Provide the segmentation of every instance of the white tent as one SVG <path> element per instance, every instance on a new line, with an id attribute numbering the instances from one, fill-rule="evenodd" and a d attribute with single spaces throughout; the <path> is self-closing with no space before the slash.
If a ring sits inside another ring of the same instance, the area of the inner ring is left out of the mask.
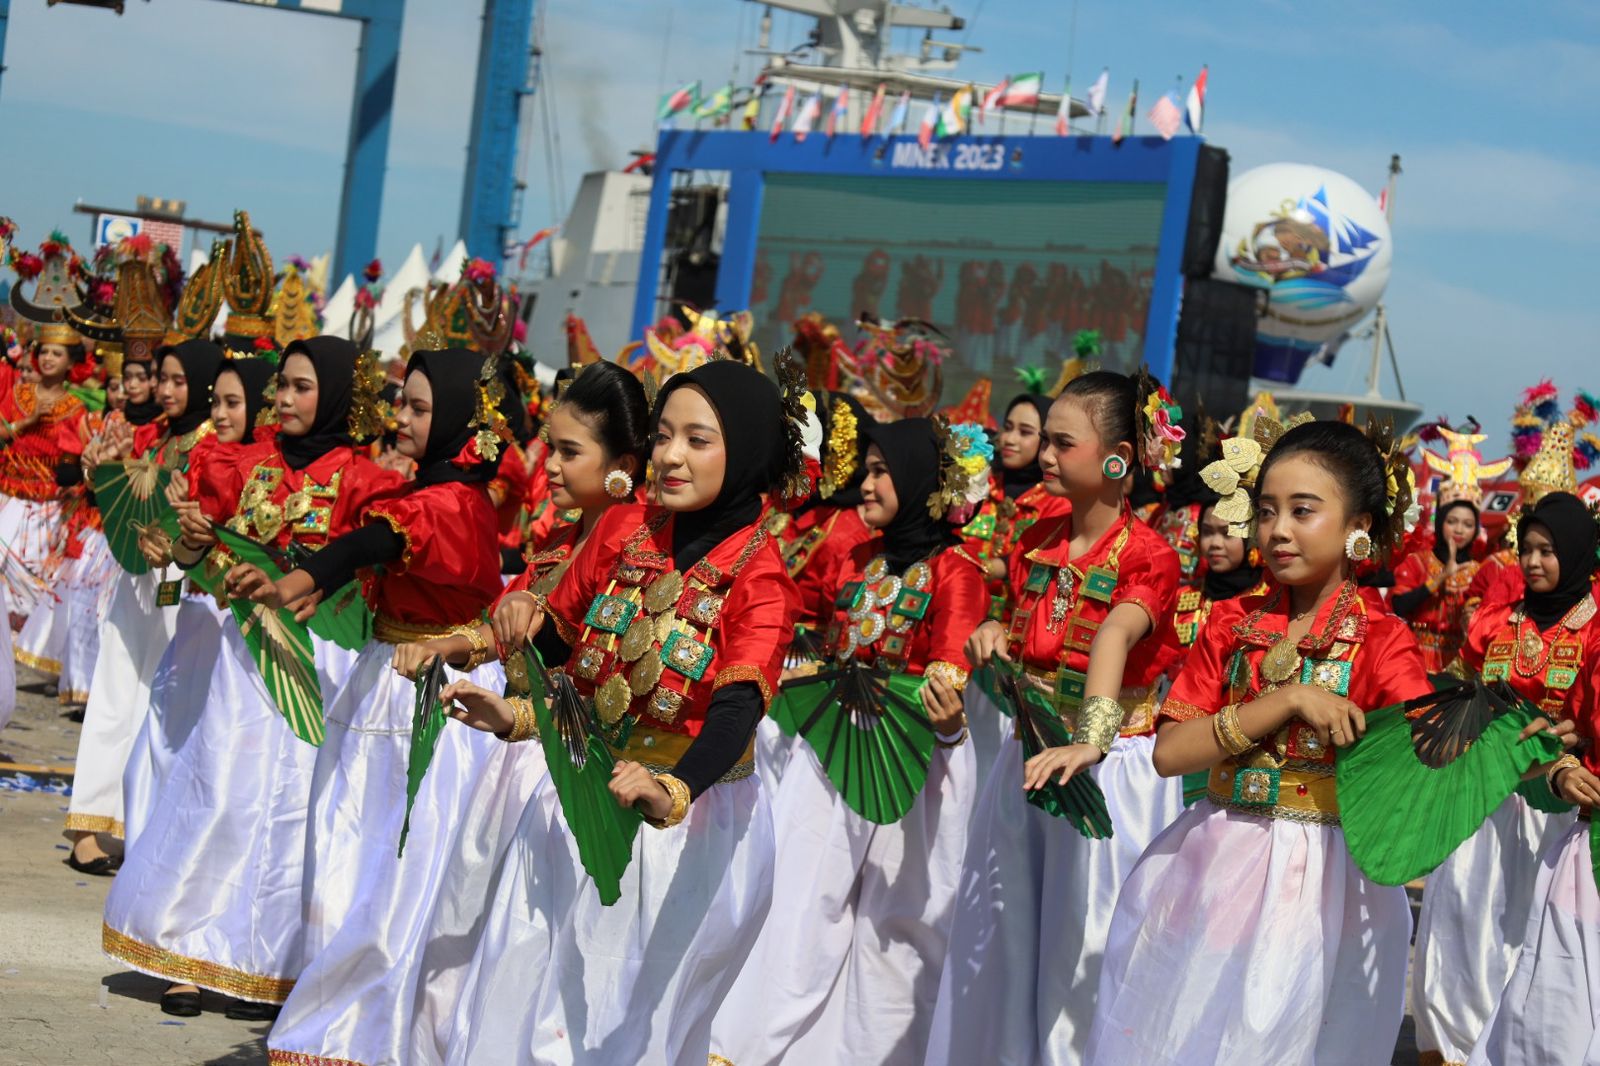
<path id="1" fill-rule="evenodd" d="M 352 276 L 347 274 L 326 304 L 323 311 L 323 333 L 347 339 L 352 314 L 355 306 L 357 287 Z"/>
<path id="2" fill-rule="evenodd" d="M 433 274 L 433 280 L 449 284 L 455 284 L 460 278 L 464 262 L 468 254 L 463 240 L 458 239 L 442 259 L 437 270 Z"/>

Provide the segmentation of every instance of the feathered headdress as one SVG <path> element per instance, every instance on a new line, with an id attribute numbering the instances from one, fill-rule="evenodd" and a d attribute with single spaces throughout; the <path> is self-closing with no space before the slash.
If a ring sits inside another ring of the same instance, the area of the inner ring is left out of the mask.
<path id="1" fill-rule="evenodd" d="M 948 338 L 935 326 L 922 320 L 907 318 L 886 327 L 874 320 L 863 319 L 856 324 L 866 335 L 854 354 L 854 368 L 877 403 L 898 417 L 927 417 L 938 405 L 943 383 L 943 363 L 950 350 Z"/>
<path id="2" fill-rule="evenodd" d="M 1589 394 L 1580 390 L 1570 411 L 1562 413 L 1557 388 L 1546 380 L 1526 390 L 1512 417 L 1513 458 L 1517 466 L 1525 505 L 1531 505 L 1552 491 L 1576 491 L 1577 469 L 1587 469 L 1600 459 L 1600 438 L 1586 428 L 1595 421 L 1597 401 Z"/>

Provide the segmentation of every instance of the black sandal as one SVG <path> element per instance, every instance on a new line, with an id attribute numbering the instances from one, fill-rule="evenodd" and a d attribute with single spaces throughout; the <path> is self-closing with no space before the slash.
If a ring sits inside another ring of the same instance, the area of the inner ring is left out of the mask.
<path id="1" fill-rule="evenodd" d="M 254 1021 L 271 1021 L 277 1018 L 281 1010 L 281 1005 L 234 999 L 229 1001 L 225 1009 L 225 1017 L 231 1020 Z"/>
<path id="2" fill-rule="evenodd" d="M 160 1008 L 163 1013 L 177 1017 L 195 1017 L 201 1015 L 201 995 L 199 991 L 185 992 L 177 992 L 171 991 L 178 985 L 172 985 L 161 997 Z"/>
<path id="3" fill-rule="evenodd" d="M 70 852 L 65 862 L 74 870 L 80 873 L 93 876 L 110 876 L 114 875 L 120 863 L 118 859 L 109 855 L 103 855 L 87 862 L 80 861 L 74 854 Z"/>

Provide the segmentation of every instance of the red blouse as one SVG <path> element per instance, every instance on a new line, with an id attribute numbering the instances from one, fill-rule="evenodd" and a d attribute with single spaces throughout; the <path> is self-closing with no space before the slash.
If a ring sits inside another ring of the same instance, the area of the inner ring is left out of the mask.
<path id="1" fill-rule="evenodd" d="M 1097 631 L 1117 604 L 1135 603 L 1149 615 L 1153 629 L 1130 650 L 1122 679 L 1125 696 L 1144 696 L 1170 663 L 1177 640 L 1173 620 L 1178 586 L 1178 560 L 1175 552 L 1158 534 L 1126 512 L 1090 549 L 1074 560 L 1067 557 L 1072 533 L 1071 515 L 1033 526 L 1021 539 L 1011 560 L 1010 579 L 1014 606 L 1008 628 L 1010 657 L 1027 668 L 1055 679 L 1058 700 L 1070 711 L 1083 698 L 1090 647 Z M 1127 735 L 1149 732 L 1155 723 L 1148 704 L 1123 725 Z"/>
<path id="2" fill-rule="evenodd" d="M 56 499 L 62 492 L 55 479 L 55 469 L 63 460 L 83 453 L 78 423 L 86 412 L 82 401 L 67 391 L 40 419 L 0 449 L 0 494 L 35 501 Z M 13 425 L 32 414 L 37 405 L 35 384 L 21 381 L 17 368 L 0 359 L 0 417 Z"/>
<path id="3" fill-rule="evenodd" d="M 551 530 L 542 544 L 530 547 L 526 553 L 527 569 L 511 578 L 495 601 L 495 607 L 505 596 L 515 592 L 530 592 L 536 595 L 547 595 L 561 578 L 570 564 L 580 528 L 580 523 L 564 523 Z"/>
<path id="4" fill-rule="evenodd" d="M 1600 624 L 1595 623 L 1596 602 L 1592 595 L 1581 601 L 1562 619 L 1543 631 L 1521 616 L 1520 602 L 1485 604 L 1473 618 L 1461 656 L 1464 663 L 1486 681 L 1503 681 L 1549 716 L 1582 718 L 1586 703 L 1592 704 L 1595 672 L 1600 665 Z M 1600 757 L 1592 756 L 1591 770 L 1600 767 Z"/>
<path id="5" fill-rule="evenodd" d="M 1031 486 L 1014 498 L 1005 497 L 1003 483 L 998 475 L 992 475 L 990 492 L 974 517 L 961 531 L 968 551 L 984 563 L 996 559 L 1009 561 L 1022 537 L 1040 520 L 1064 517 L 1071 509 L 1070 500 L 1050 494 L 1041 483 Z M 1010 608 L 1008 583 L 1004 578 L 987 582 L 991 599 L 987 617 L 1004 621 Z"/>
<path id="6" fill-rule="evenodd" d="M 1395 569 L 1393 586 L 1390 591 L 1390 603 L 1395 597 L 1433 584 L 1438 590 L 1430 594 L 1419 607 L 1406 618 L 1421 648 L 1425 664 L 1431 673 L 1442 672 L 1456 658 L 1465 639 L 1466 620 L 1465 615 L 1469 587 L 1481 564 L 1471 560 L 1459 565 L 1455 575 L 1446 582 L 1444 576 L 1445 566 L 1430 550 L 1409 554 Z"/>
<path id="7" fill-rule="evenodd" d="M 795 538 L 781 549 L 789 575 L 795 581 L 800 597 L 799 624 L 819 628 L 832 616 L 833 600 L 839 584 L 839 570 L 850 558 L 856 548 L 873 538 L 873 532 L 860 517 L 856 508 L 819 508 L 810 513 L 823 512 L 812 524 L 810 529 Z"/>
<path id="8" fill-rule="evenodd" d="M 773 540 L 759 520 L 728 537 L 682 576 L 671 566 L 672 512 L 650 505 L 626 504 L 611 507 L 601 518 L 557 586 L 545 598 L 549 616 L 572 651 L 566 668 L 583 694 L 594 694 L 601 720 L 610 726 L 628 712 L 658 731 L 698 737 L 714 692 L 729 683 L 754 682 L 767 703 L 775 692 L 799 607 L 798 596 Z"/>
<path id="9" fill-rule="evenodd" d="M 363 588 L 378 628 L 387 623 L 435 630 L 475 622 L 501 592 L 495 509 L 485 485 L 453 481 L 423 486 L 406 485 L 367 505 L 361 517 L 364 523 L 382 520 L 406 541 L 401 560 L 367 572 Z"/>
<path id="10" fill-rule="evenodd" d="M 1514 549 L 1506 548 L 1491 555 L 1480 564 L 1466 591 L 1465 598 L 1469 604 L 1516 604 L 1524 596 L 1525 586 L 1518 555 Z"/>
<path id="11" fill-rule="evenodd" d="M 859 544 L 834 571 L 832 617 L 826 640 L 831 657 L 886 665 L 897 671 L 921 675 L 934 663 L 945 663 L 955 672 L 950 678 L 958 689 L 967 677 L 964 643 L 984 620 L 988 604 L 982 563 L 963 546 L 948 547 L 899 575 L 886 571 L 875 582 L 868 579 L 867 570 L 884 549 L 881 536 Z"/>
<path id="12" fill-rule="evenodd" d="M 299 471 L 287 467 L 275 439 L 243 446 L 231 467 L 218 463 L 215 483 L 203 497 L 219 510 L 206 512 L 214 521 L 224 521 L 234 531 L 283 549 L 293 542 L 316 548 L 362 524 L 363 512 L 377 497 L 391 495 L 407 483 L 396 472 L 384 470 L 353 447 L 335 447 Z"/>

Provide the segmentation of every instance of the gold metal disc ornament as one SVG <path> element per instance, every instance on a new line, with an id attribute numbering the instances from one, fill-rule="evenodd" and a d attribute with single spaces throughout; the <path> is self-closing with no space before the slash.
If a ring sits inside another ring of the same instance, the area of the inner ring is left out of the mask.
<path id="1" fill-rule="evenodd" d="M 621 657 L 626 662 L 638 661 L 652 647 L 655 637 L 655 626 L 653 620 L 646 615 L 635 619 L 621 639 L 619 648 Z"/>
<path id="2" fill-rule="evenodd" d="M 683 591 L 684 581 L 682 574 L 675 570 L 662 574 L 643 593 L 643 604 L 646 610 L 653 614 L 666 611 L 675 606 Z"/>
<path id="3" fill-rule="evenodd" d="M 595 700 L 597 710 L 602 721 L 608 725 L 616 724 L 628 710 L 632 695 L 628 681 L 622 673 L 618 672 L 609 677 L 597 690 Z"/>
<path id="4" fill-rule="evenodd" d="M 633 668 L 629 680 L 632 693 L 636 696 L 645 696 L 657 685 L 664 671 L 664 663 L 658 652 L 644 656 Z"/>
<path id="5" fill-rule="evenodd" d="M 1264 679 L 1274 684 L 1282 684 L 1297 676 L 1301 669 L 1301 657 L 1297 648 L 1297 642 L 1286 636 L 1270 647 L 1261 661 L 1261 673 Z"/>

